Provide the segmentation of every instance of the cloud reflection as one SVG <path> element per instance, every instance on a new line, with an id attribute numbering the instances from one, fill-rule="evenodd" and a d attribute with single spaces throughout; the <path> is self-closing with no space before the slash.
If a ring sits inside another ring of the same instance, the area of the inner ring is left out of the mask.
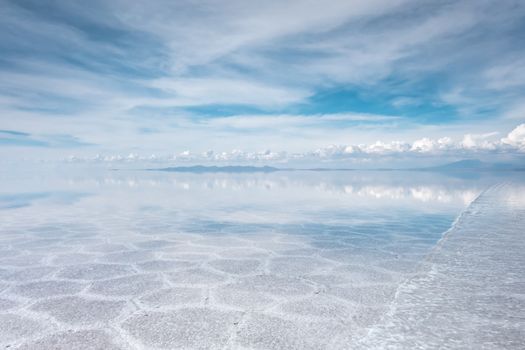
<path id="1" fill-rule="evenodd" d="M 435 202 L 440 203 L 451 203 L 455 202 L 467 205 L 480 193 L 485 185 L 466 181 L 457 182 L 423 178 L 408 182 L 403 180 L 398 173 L 394 176 L 379 176 L 375 175 L 370 179 L 358 176 L 349 177 L 344 174 L 335 175 L 325 177 L 306 174 L 299 176 L 295 173 L 288 175 L 279 174 L 263 175 L 254 174 L 248 175 L 214 174 L 193 176 L 184 174 L 168 175 L 148 174 L 139 175 L 127 173 L 111 173 L 111 176 L 89 177 L 75 177 L 68 180 L 69 186 L 74 187 L 92 186 L 97 188 L 144 189 L 164 189 L 168 191 L 201 193 L 203 192 L 230 193 L 255 191 L 260 192 L 283 192 L 306 191 L 328 195 L 353 197 L 358 200 L 400 200 L 427 203 Z"/>

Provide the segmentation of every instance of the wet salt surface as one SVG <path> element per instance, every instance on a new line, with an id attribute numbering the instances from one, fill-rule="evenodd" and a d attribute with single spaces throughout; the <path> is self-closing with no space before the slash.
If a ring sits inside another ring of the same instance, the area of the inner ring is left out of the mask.
<path id="1" fill-rule="evenodd" d="M 429 255 L 416 275 L 401 284 L 388 312 L 382 321 L 373 328 L 361 344 L 361 348 L 388 349 L 427 348 L 452 349 L 522 349 L 525 345 L 525 239 L 525 187 L 511 182 L 492 186 L 472 203 L 438 245 Z"/>
<path id="2" fill-rule="evenodd" d="M 452 179 L 426 174 L 386 174 L 201 175 L 147 174 L 103 172 L 95 175 L 50 175 L 45 179 L 12 179 L 5 188 L 17 192 L 54 193 L 79 192 L 82 196 L 67 195 L 67 200 L 22 194 L 24 204 L 1 211 L 0 230 L 0 346 L 18 349 L 347 349 L 353 347 L 441 348 L 442 343 L 431 337 L 434 327 L 454 339 L 472 339 L 479 329 L 491 329 L 476 342 L 461 345 L 487 344 L 486 348 L 520 348 L 517 336 L 523 333 L 523 275 L 518 267 L 524 260 L 518 250 L 499 263 L 497 273 L 472 252 L 483 250 L 486 242 L 503 249 L 519 238 L 518 225 L 523 225 L 523 203 L 515 199 L 509 207 L 505 187 L 497 187 L 486 193 L 469 208 L 455 229 L 487 236 L 501 226 L 497 241 L 465 236 L 463 243 L 453 231 L 439 250 L 433 248 L 455 218 L 484 189 L 501 179 Z M 456 306 L 476 310 L 477 321 L 462 329 L 466 315 L 458 316 L 453 337 L 438 316 L 431 322 L 416 310 L 456 312 Z M 454 275 L 454 284 L 435 277 L 429 283 L 425 269 L 430 260 L 437 275 Z M 462 304 L 465 291 L 475 290 L 478 299 L 470 299 L 475 306 Z M 445 247 L 453 242 L 462 253 L 472 240 L 478 244 L 465 255 Z M 498 261 L 499 251 L 490 251 L 491 261 Z M 495 278 L 508 271 L 505 283 Z M 488 233 L 482 218 L 493 225 Z M 494 327 L 495 318 L 506 327 Z M 478 294 L 480 287 L 491 292 Z M 7 196 L 12 203 L 16 194 Z M 438 300 L 454 301 L 449 305 Z M 470 270 L 474 260 L 475 273 Z"/>

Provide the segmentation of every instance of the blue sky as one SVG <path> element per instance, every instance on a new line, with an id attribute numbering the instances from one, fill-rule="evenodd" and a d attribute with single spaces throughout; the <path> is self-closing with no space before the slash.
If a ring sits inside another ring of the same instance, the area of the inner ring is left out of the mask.
<path id="1" fill-rule="evenodd" d="M 151 157 L 205 160 L 288 160 L 292 158 L 355 159 L 366 161 L 379 156 L 448 156 L 452 158 L 479 156 L 503 159 L 518 157 L 525 152 L 525 3 L 521 1 L 425 1 L 405 0 L 305 1 L 105 1 L 2 1 L 0 9 L 0 155 L 5 158 L 61 159 L 67 157 L 88 158 Z"/>

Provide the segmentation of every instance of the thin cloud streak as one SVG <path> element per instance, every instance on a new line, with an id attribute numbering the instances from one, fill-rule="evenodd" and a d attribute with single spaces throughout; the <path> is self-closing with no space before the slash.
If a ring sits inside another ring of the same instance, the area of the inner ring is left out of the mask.
<path id="1" fill-rule="evenodd" d="M 525 121 L 522 99 L 525 73 L 525 52 L 519 40 L 524 29 L 525 5 L 519 1 L 444 1 L 386 0 L 319 3 L 310 1 L 261 2 L 243 1 L 215 2 L 167 1 L 133 2 L 117 0 L 84 2 L 76 1 L 49 3 L 22 0 L 4 2 L 0 16 L 0 47 L 3 53 L 0 63 L 0 128 L 38 135 L 67 135 L 104 153 L 124 154 L 138 151 L 160 153 L 187 148 L 198 153 L 206 149 L 245 149 L 250 153 L 264 145 L 290 153 L 304 153 L 332 142 L 337 144 L 368 145 L 371 153 L 388 148 L 403 149 L 407 146 L 392 140 L 416 140 L 415 136 L 424 135 L 428 138 L 410 142 L 410 149 L 419 150 L 448 148 L 450 139 L 461 139 L 462 148 L 495 147 L 489 139 L 477 136 L 493 132 L 505 134 L 513 127 Z M 30 142 L 8 141 L 0 146 L 31 148 Z M 57 148 L 56 156 L 63 157 L 62 150 Z M 521 148 L 509 139 L 515 149 Z"/>

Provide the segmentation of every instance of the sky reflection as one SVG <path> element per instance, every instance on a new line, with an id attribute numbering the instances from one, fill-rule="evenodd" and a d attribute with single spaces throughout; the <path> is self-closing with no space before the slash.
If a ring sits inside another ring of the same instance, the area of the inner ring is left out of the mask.
<path id="1" fill-rule="evenodd" d="M 438 173 L 414 172 L 372 172 L 368 171 L 342 172 L 283 172 L 267 174 L 181 174 L 139 171 L 126 171 L 91 170 L 87 172 L 75 167 L 59 174 L 53 171 L 40 172 L 39 176 L 8 176 L 4 174 L 0 191 L 0 201 L 6 207 L 15 202 L 35 202 L 45 197 L 60 198 L 67 203 L 83 198 L 81 194 L 89 193 L 96 197 L 113 197 L 103 199 L 116 203 L 124 198 L 123 205 L 129 205 L 133 201 L 138 206 L 147 206 L 146 202 L 151 201 L 153 206 L 176 197 L 184 201 L 171 202 L 170 206 L 181 206 L 185 207 L 198 206 L 199 208 L 233 206 L 241 204 L 251 207 L 256 204 L 268 204 L 273 202 L 294 203 L 300 206 L 308 203 L 312 206 L 333 207 L 355 207 L 372 205 L 377 206 L 417 206 L 425 204 L 421 209 L 428 209 L 436 205 L 443 205 L 459 209 L 470 203 L 481 191 L 492 183 L 501 180 L 501 174 L 491 174 L 456 177 Z"/>
<path id="2" fill-rule="evenodd" d="M 487 174 L 470 178 L 422 172 L 282 172 L 267 174 L 177 174 L 161 172 L 91 170 L 71 168 L 59 172 L 49 169 L 39 172 L 1 173 L 0 207 L 7 210 L 0 210 L 0 278 L 13 305 L 9 315 L 0 313 L 7 323 L 14 323 L 39 336 L 49 315 L 63 322 L 54 331 L 63 331 L 80 323 L 102 330 L 118 325 L 117 339 L 133 336 L 147 346 L 157 343 L 158 337 L 149 338 L 147 333 L 165 324 L 164 318 L 184 315 L 185 329 L 199 329 L 203 318 L 216 317 L 219 321 L 231 316 L 238 325 L 237 314 L 249 314 L 254 325 L 239 328 L 241 333 L 258 326 L 263 332 L 268 326 L 266 317 L 273 317 L 271 325 L 288 322 L 289 331 L 279 335 L 284 341 L 301 331 L 310 334 L 309 328 L 335 332 L 343 349 L 348 346 L 347 336 L 357 339 L 380 320 L 394 298 L 399 284 L 416 271 L 457 217 L 477 195 L 492 184 L 502 180 L 500 175 Z M 10 332 L 0 345 L 5 346 L 27 341 Z M 36 306 L 32 310 L 35 321 L 24 318 L 27 299 Z M 114 303 L 115 316 L 106 313 L 106 303 Z M 323 349 L 317 336 L 306 341 Z M 79 308 L 83 311 L 70 315 L 69 310 Z M 214 342 L 204 336 L 202 342 Z M 143 312 L 152 317 L 142 319 Z M 333 310 L 322 316 L 322 310 Z"/>

